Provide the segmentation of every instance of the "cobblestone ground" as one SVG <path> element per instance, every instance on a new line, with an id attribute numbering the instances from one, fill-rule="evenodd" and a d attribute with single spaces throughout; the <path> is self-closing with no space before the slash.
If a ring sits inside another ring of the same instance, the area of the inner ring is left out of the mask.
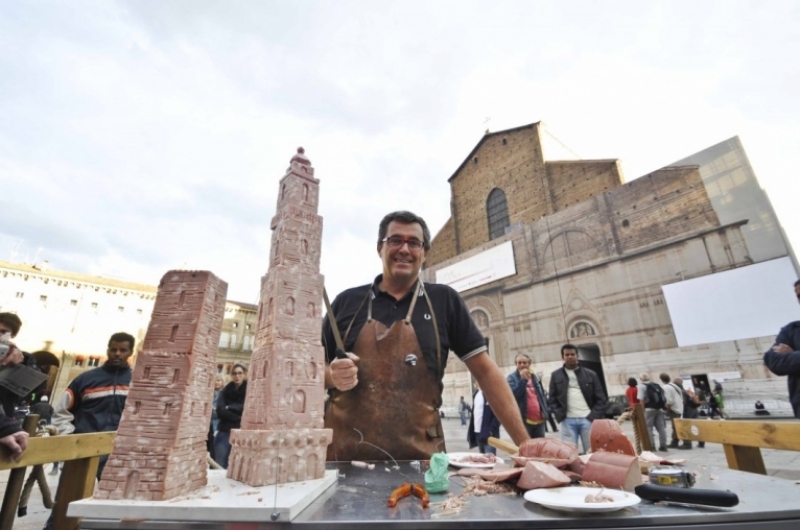
<path id="1" fill-rule="evenodd" d="M 789 480 L 788 485 L 799 488 L 794 482 L 800 481 L 800 452 L 763 449 L 762 454 L 769 474 Z M 715 468 L 727 468 L 724 452 L 721 445 L 708 443 L 704 449 L 695 448 L 691 450 L 672 450 L 667 453 L 659 453 L 671 457 L 688 459 L 689 465 L 700 466 L 711 474 Z M 40 492 L 35 486 L 28 505 L 28 515 L 17 519 L 14 525 L 14 530 L 41 530 L 48 516 L 48 511 L 44 509 Z M 444 419 L 444 428 L 448 450 L 452 452 L 470 451 L 466 439 L 466 426 L 461 426 L 458 418 Z M 60 475 L 51 475 L 48 472 L 47 477 L 54 497 Z M 5 491 L 9 471 L 0 472 L 0 490 Z M 633 439 L 631 422 L 623 423 L 623 429 Z M 560 437 L 560 433 L 548 432 L 547 437 Z M 501 439 L 510 440 L 509 436 L 501 430 Z M 501 451 L 498 456 L 503 456 Z M 49 465 L 46 470 L 51 470 Z"/>

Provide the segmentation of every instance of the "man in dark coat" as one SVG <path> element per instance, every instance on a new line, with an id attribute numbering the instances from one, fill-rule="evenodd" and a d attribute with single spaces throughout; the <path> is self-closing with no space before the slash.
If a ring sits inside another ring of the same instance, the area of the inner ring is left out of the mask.
<path id="1" fill-rule="evenodd" d="M 589 452 L 589 433 L 592 420 L 604 418 L 607 398 L 601 382 L 597 374 L 590 369 L 579 366 L 577 347 L 571 344 L 564 344 L 561 349 L 562 358 L 564 362 L 563 367 L 553 372 L 550 381 L 548 405 L 561 425 L 562 439 L 577 444 L 580 437 L 583 447 L 583 452 Z"/>
<path id="2" fill-rule="evenodd" d="M 772 348 L 764 354 L 763 359 L 764 363 L 774 374 L 787 377 L 789 396 L 795 417 L 800 419 L 800 320 L 788 324 L 781 329 Z M 795 294 L 800 302 L 800 279 L 794 284 Z"/>
<path id="3" fill-rule="evenodd" d="M 19 364 L 32 368 L 38 371 L 38 367 L 35 359 L 32 354 L 20 350 L 12 341 L 7 344 L 9 347 L 8 351 L 0 360 L 0 365 L 5 366 Z M 23 323 L 17 314 L 5 312 L 0 314 L 0 336 L 8 334 L 12 340 L 16 337 Z M 23 400 L 17 395 L 6 388 L 0 387 L 0 403 L 5 414 L 8 418 L 14 418 L 16 407 Z"/>
<path id="4" fill-rule="evenodd" d="M 545 436 L 546 428 L 546 421 L 551 412 L 548 408 L 546 396 L 541 382 L 532 369 L 530 357 L 524 354 L 518 354 L 515 359 L 517 369 L 506 378 L 519 407 L 523 423 L 528 433 L 531 438 L 540 438 Z"/>

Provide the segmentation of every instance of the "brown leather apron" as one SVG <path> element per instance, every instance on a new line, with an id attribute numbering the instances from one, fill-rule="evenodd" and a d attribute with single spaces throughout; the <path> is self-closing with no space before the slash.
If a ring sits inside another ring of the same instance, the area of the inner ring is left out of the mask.
<path id="1" fill-rule="evenodd" d="M 358 357 L 358 385 L 349 391 L 330 390 L 329 407 L 325 416 L 325 428 L 333 428 L 333 443 L 328 446 L 327 461 L 372 460 L 389 460 L 387 453 L 397 460 L 429 459 L 434 452 L 446 451 L 439 412 L 440 398 L 439 381 L 426 365 L 411 319 L 417 299 L 422 295 L 427 301 L 437 340 L 437 374 L 441 373 L 441 350 L 435 316 L 422 282 L 418 282 L 406 318 L 395 322 L 389 328 L 372 318 L 372 288 L 367 293 L 368 304 L 367 319 L 356 340 L 353 350 Z M 352 326 L 352 320 L 345 334 L 345 342 Z"/>

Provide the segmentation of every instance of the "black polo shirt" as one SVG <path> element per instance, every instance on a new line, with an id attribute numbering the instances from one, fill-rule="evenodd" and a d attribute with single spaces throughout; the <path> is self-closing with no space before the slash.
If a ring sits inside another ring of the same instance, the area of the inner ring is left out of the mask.
<path id="1" fill-rule="evenodd" d="M 425 290 L 430 298 L 436 316 L 441 344 L 441 371 L 438 376 L 441 381 L 449 351 L 453 352 L 463 361 L 486 350 L 486 341 L 474 323 L 466 305 L 458 293 L 448 285 L 424 283 Z M 406 318 L 413 297 L 417 292 L 417 285 L 399 301 L 377 287 L 383 279 L 380 274 L 373 283 L 343 291 L 332 303 L 333 312 L 347 351 L 352 351 L 357 338 L 366 320 L 368 301 L 364 301 L 369 291 L 372 297 L 372 317 L 388 327 L 397 321 Z M 422 294 L 416 303 L 411 320 L 428 368 L 436 372 L 436 345 L 433 323 L 427 302 Z M 326 358 L 328 362 L 334 359 L 336 346 L 328 317 L 323 322 L 323 343 L 326 349 Z M 352 326 L 346 340 L 344 335 L 352 320 Z"/>

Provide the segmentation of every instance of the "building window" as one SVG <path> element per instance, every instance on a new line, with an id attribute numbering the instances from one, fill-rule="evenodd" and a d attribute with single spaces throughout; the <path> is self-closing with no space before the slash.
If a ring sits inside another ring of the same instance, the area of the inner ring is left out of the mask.
<path id="1" fill-rule="evenodd" d="M 142 309 L 137 309 L 137 314 L 142 315 L 143 311 Z"/>
<path id="2" fill-rule="evenodd" d="M 47 300 L 47 296 L 45 295 L 40 295 L 40 301 L 42 302 L 46 302 Z"/>
<path id="3" fill-rule="evenodd" d="M 490 240 L 503 236 L 505 233 L 505 228 L 510 225 L 507 202 L 505 194 L 501 189 L 495 188 L 490 193 L 487 202 L 487 216 Z"/>
<path id="4" fill-rule="evenodd" d="M 77 306 L 78 301 L 75 299 L 73 299 L 70 301 L 70 305 L 73 306 Z"/>
<path id="5" fill-rule="evenodd" d="M 233 322 L 232 325 L 233 328 L 237 328 L 238 326 L 238 322 Z"/>
<path id="6" fill-rule="evenodd" d="M 124 308 L 123 306 L 119 306 L 118 308 L 118 312 L 122 313 L 123 311 L 124 313 Z"/>
<path id="7" fill-rule="evenodd" d="M 22 292 L 16 292 L 16 298 L 18 298 L 20 299 L 24 297 L 24 293 Z"/>
<path id="8" fill-rule="evenodd" d="M 93 302 L 92 301 L 91 306 L 93 309 L 97 309 L 98 308 L 98 304 L 97 302 Z"/>
<path id="9" fill-rule="evenodd" d="M 246 324 L 245 327 L 245 329 L 249 331 L 251 328 L 251 324 Z"/>

